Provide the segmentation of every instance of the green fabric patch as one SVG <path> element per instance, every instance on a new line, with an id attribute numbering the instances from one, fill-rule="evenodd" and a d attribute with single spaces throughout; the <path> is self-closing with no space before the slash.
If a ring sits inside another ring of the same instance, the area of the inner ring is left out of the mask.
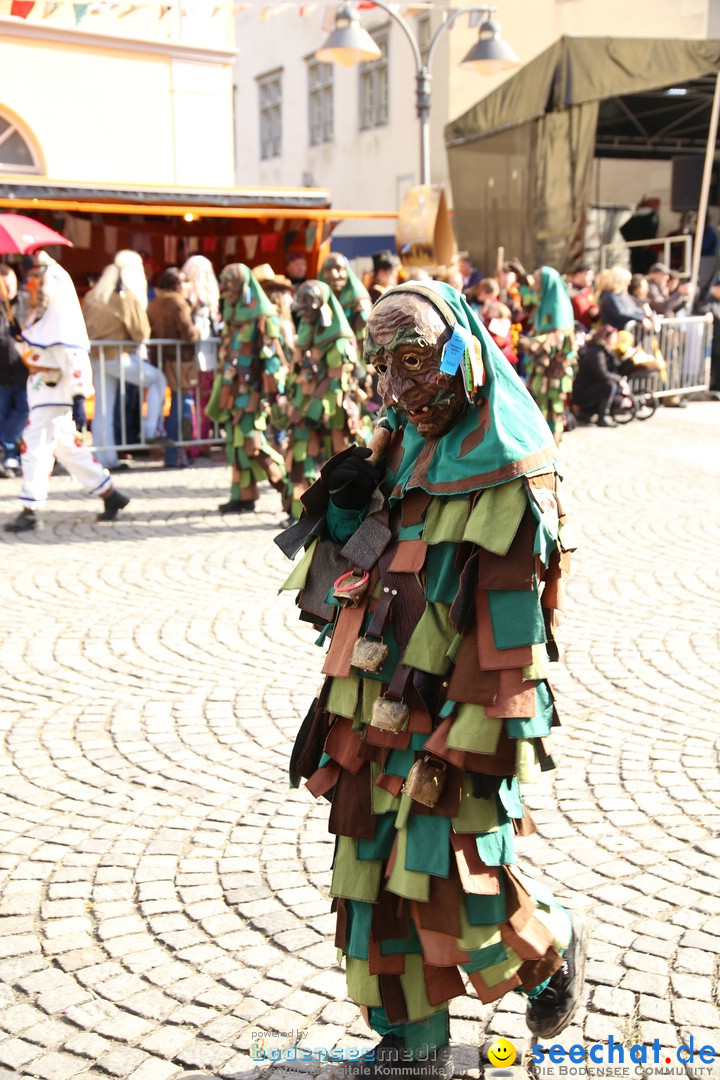
<path id="1" fill-rule="evenodd" d="M 345 544 L 355 532 L 364 519 L 366 512 L 366 507 L 361 510 L 344 509 L 337 506 L 329 499 L 326 514 L 326 529 L 331 539 L 338 544 Z"/>
<path id="2" fill-rule="evenodd" d="M 485 948 L 471 951 L 471 960 L 467 963 L 461 965 L 462 969 L 468 974 L 490 968 L 507 960 L 507 953 L 503 944 L 500 942 Z"/>
<path id="3" fill-rule="evenodd" d="M 400 977 L 407 1007 L 408 1020 L 412 1022 L 432 1015 L 439 1012 L 446 1014 L 447 1002 L 437 1006 L 432 1006 L 428 1001 L 424 977 L 422 956 L 411 955 L 406 957 L 405 966 L 405 972 Z"/>
<path id="4" fill-rule="evenodd" d="M 516 778 L 509 779 L 505 778 L 501 783 L 498 792 L 498 797 L 503 808 L 509 818 L 520 818 L 524 817 L 524 809 L 520 786 Z"/>
<path id="5" fill-rule="evenodd" d="M 408 831 L 406 827 L 397 832 L 397 850 L 394 866 L 386 884 L 386 890 L 409 899 L 413 899 L 423 902 L 427 902 L 429 898 L 430 882 L 430 874 L 418 872 L 406 869 Z"/>
<path id="6" fill-rule="evenodd" d="M 331 888 L 331 895 L 374 903 L 377 900 L 382 870 L 382 862 L 359 861 L 357 857 L 357 841 L 352 837 L 338 836 L 338 842 L 333 869 Z"/>
<path id="7" fill-rule="evenodd" d="M 465 894 L 464 899 L 466 904 L 467 916 L 471 926 L 497 926 L 507 920 L 507 913 L 504 888 L 501 877 L 500 882 L 501 893 L 496 896 L 488 896 L 473 894 Z"/>
<path id="8" fill-rule="evenodd" d="M 500 556 L 506 555 L 517 532 L 527 504 L 527 500 L 522 478 L 519 478 L 484 491 L 470 514 L 462 539 L 479 545 Z"/>
<path id="9" fill-rule="evenodd" d="M 401 792 L 399 799 L 399 808 L 397 812 L 395 823 L 395 827 L 398 831 L 406 827 L 412 808 L 412 800 L 408 795 Z"/>
<path id="10" fill-rule="evenodd" d="M 395 815 L 391 813 L 386 813 L 376 818 L 374 838 L 372 840 L 358 839 L 357 844 L 357 857 L 361 860 L 385 860 L 389 858 L 396 837 L 395 824 Z"/>
<path id="11" fill-rule="evenodd" d="M 393 749 L 388 756 L 384 768 L 385 774 L 393 776 L 407 778 L 408 773 L 415 760 L 415 751 L 411 748 L 406 749 Z"/>
<path id="12" fill-rule="evenodd" d="M 461 703 L 458 708 L 447 738 L 447 743 L 450 748 L 485 754 L 492 754 L 496 752 L 502 730 L 503 719 L 486 717 L 483 705 L 471 703 Z"/>
<path id="13" fill-rule="evenodd" d="M 502 813 L 499 828 L 491 832 L 476 835 L 476 846 L 479 856 L 487 867 L 494 867 L 513 864 L 515 860 L 515 855 L 513 838 L 514 834 L 512 825 L 507 821 L 502 821 L 506 814 Z"/>
<path id="14" fill-rule="evenodd" d="M 457 548 L 455 544 L 442 542 L 430 547 L 427 552 L 426 563 L 427 582 L 425 596 L 427 602 L 440 602 L 451 606 L 458 592 L 460 584 L 460 572 L 455 565 L 457 553 Z"/>
<path id="15" fill-rule="evenodd" d="M 352 671 L 347 677 L 332 676 L 326 707 L 328 712 L 352 719 L 356 714 L 360 684 L 360 677 Z"/>
<path id="16" fill-rule="evenodd" d="M 399 939 L 386 939 L 380 942 L 380 949 L 381 955 L 386 956 L 397 954 L 401 954 L 405 955 L 422 953 L 422 946 L 414 923 L 411 918 L 409 921 L 410 929 L 410 934 L 409 938 Z"/>
<path id="17" fill-rule="evenodd" d="M 497 649 L 505 649 L 545 642 L 546 638 L 543 616 L 537 592 L 533 590 L 487 590 L 494 641 Z"/>
<path id="18" fill-rule="evenodd" d="M 408 823 L 407 853 L 406 866 L 408 870 L 445 878 L 449 876 L 450 858 L 450 819 L 445 817 L 411 814 Z"/>
<path id="19" fill-rule="evenodd" d="M 522 681 L 539 680 L 546 679 L 548 675 L 548 663 L 547 650 L 543 642 L 532 646 L 532 653 L 533 659 L 531 664 L 522 668 Z"/>
<path id="20" fill-rule="evenodd" d="M 470 508 L 470 498 L 453 498 L 433 497 L 428 506 L 422 538 L 428 544 L 432 545 L 444 542 L 459 543 L 463 540 L 466 525 Z"/>
<path id="21" fill-rule="evenodd" d="M 312 542 L 300 560 L 293 568 L 289 576 L 281 587 L 281 590 L 300 590 L 304 588 L 317 542 L 317 537 Z"/>
<path id="22" fill-rule="evenodd" d="M 424 1018 L 422 1022 L 408 1023 L 403 1024 L 402 1036 L 404 1037 L 407 1049 L 421 1062 L 426 1061 L 429 1053 L 434 1048 L 449 1045 L 449 1014 L 446 1006 L 444 1007 L 437 1007 L 437 1011 L 432 1015 Z"/>
<path id="23" fill-rule="evenodd" d="M 536 749 L 532 740 L 518 739 L 517 742 L 515 772 L 517 778 L 520 783 L 528 784 L 537 780 L 542 772 Z"/>
<path id="24" fill-rule="evenodd" d="M 532 718 L 511 718 L 506 721 L 506 728 L 509 738 L 523 738 L 527 739 L 547 736 L 550 732 L 553 716 L 553 703 L 546 683 L 540 682 L 536 687 L 535 697 L 536 701 L 536 715 Z"/>
<path id="25" fill-rule="evenodd" d="M 428 603 L 412 634 L 403 657 L 403 663 L 432 674 L 443 674 L 449 669 L 450 661 L 446 654 L 455 636 L 455 631 L 449 621 L 449 605 L 437 603 L 433 604 Z"/>
<path id="26" fill-rule="evenodd" d="M 422 520 L 421 522 L 411 525 L 401 527 L 398 534 L 398 540 L 413 540 L 422 538 L 424 526 L 424 522 Z"/>
<path id="27" fill-rule="evenodd" d="M 472 792 L 472 778 L 464 773 L 462 780 L 462 789 L 459 813 L 451 822 L 456 833 L 465 834 L 489 833 L 499 827 L 499 822 L 496 802 L 495 798 L 476 798 Z"/>
<path id="28" fill-rule="evenodd" d="M 522 964 L 522 960 L 515 951 L 508 946 L 504 946 L 507 958 L 503 961 L 482 969 L 483 978 L 487 985 L 491 987 L 499 984 L 505 981 L 515 974 Z"/>
<path id="29" fill-rule="evenodd" d="M 369 957 L 369 942 L 372 918 L 372 905 L 363 901 L 346 900 L 347 920 L 347 930 L 345 946 L 345 952 L 347 956 L 367 961 Z"/>
<path id="30" fill-rule="evenodd" d="M 380 695 L 382 687 L 378 681 L 367 679 L 364 673 L 362 677 L 358 676 L 361 680 L 361 688 L 362 692 L 358 710 L 356 714 L 364 725 L 369 725 L 374 704 L 377 699 Z"/>
<path id="31" fill-rule="evenodd" d="M 498 925 L 470 925 L 464 904 L 460 904 L 459 911 L 461 926 L 461 934 L 458 940 L 458 947 L 470 952 L 486 948 L 501 942 L 501 936 Z"/>
<path id="32" fill-rule="evenodd" d="M 348 956 L 346 960 L 346 978 L 349 997 L 358 1005 L 375 1006 L 382 1006 L 382 1001 L 379 986 L 379 978 L 369 974 L 367 961 Z"/>
<path id="33" fill-rule="evenodd" d="M 373 815 L 382 815 L 399 809 L 400 803 L 399 796 L 394 796 L 388 791 L 375 783 L 382 770 L 380 764 L 375 762 L 371 762 L 371 808 Z"/>

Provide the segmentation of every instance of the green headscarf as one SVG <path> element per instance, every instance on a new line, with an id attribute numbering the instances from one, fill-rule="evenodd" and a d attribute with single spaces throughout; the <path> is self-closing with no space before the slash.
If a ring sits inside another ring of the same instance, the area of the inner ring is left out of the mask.
<path id="1" fill-rule="evenodd" d="M 543 266 L 540 272 L 541 281 L 540 285 L 538 306 L 532 317 L 533 333 L 541 334 L 556 330 L 569 330 L 574 327 L 575 317 L 569 296 L 561 275 L 553 267 Z"/>
<path id="2" fill-rule="evenodd" d="M 460 367 L 469 401 L 468 408 L 452 428 L 440 438 L 426 440 L 404 416 L 389 406 L 386 411 L 387 422 L 392 431 L 404 425 L 403 454 L 396 470 L 391 498 L 400 498 L 405 490 L 416 487 L 437 495 L 465 494 L 552 466 L 557 450 L 550 429 L 529 393 L 462 295 L 448 284 L 434 281 L 428 283 L 408 282 L 389 289 L 376 301 L 374 312 L 390 297 L 402 293 L 414 294 L 429 301 L 453 330 L 453 338 L 460 354 Z M 477 370 L 470 362 L 470 350 L 481 357 L 483 370 L 478 383 Z"/>
<path id="3" fill-rule="evenodd" d="M 339 301 L 326 283 L 318 280 L 304 283 L 318 286 L 323 296 L 323 309 L 317 321 L 311 324 L 302 318 L 297 330 L 296 339 L 297 346 L 303 350 L 307 350 L 314 346 L 324 348 L 339 338 L 347 338 L 354 342 L 355 337 L 342 308 Z"/>
<path id="4" fill-rule="evenodd" d="M 357 300 L 365 299 L 369 301 L 370 297 L 368 292 L 361 280 L 345 259 L 345 267 L 347 274 L 347 280 L 338 298 L 342 307 L 348 318 Z M 325 267 L 330 257 L 329 255 L 321 267 L 320 274 L 320 278 L 324 281 L 324 276 Z"/>
<path id="5" fill-rule="evenodd" d="M 234 306 L 223 300 L 223 318 L 226 323 L 241 323 L 259 319 L 269 315 L 277 315 L 277 310 L 254 275 L 249 267 L 243 264 L 234 263 L 224 267 L 219 276 L 220 284 L 224 279 L 231 278 L 236 279 L 239 285 L 240 297 Z"/>

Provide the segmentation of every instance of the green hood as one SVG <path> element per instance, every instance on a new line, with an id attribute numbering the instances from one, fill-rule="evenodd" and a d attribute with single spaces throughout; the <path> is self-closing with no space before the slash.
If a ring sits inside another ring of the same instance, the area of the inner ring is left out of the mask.
<path id="1" fill-rule="evenodd" d="M 324 348 L 339 338 L 347 338 L 354 342 L 354 335 L 338 299 L 327 284 L 319 280 L 313 283 L 319 285 L 323 295 L 326 320 L 324 325 L 320 319 L 314 324 L 301 319 L 297 332 L 296 341 L 299 348 L 306 350 L 314 346 Z"/>
<path id="2" fill-rule="evenodd" d="M 376 303 L 375 309 L 390 296 L 402 292 L 409 292 L 429 300 L 451 328 L 459 325 L 458 336 L 468 344 L 461 365 L 470 402 L 466 411 L 453 428 L 440 438 L 427 440 L 419 434 L 414 426 L 392 408 L 387 408 L 387 423 L 394 430 L 404 426 L 402 458 L 396 468 L 392 497 L 398 498 L 408 488 L 419 487 L 433 494 L 467 494 L 552 465 L 557 452 L 553 437 L 540 411 L 527 390 L 460 293 L 447 284 L 409 282 L 387 290 Z M 467 361 L 469 348 L 476 349 L 470 338 L 478 342 L 485 375 L 480 384 L 473 378 Z"/>
<path id="3" fill-rule="evenodd" d="M 545 266 L 541 268 L 541 277 L 539 301 L 537 309 L 532 316 L 533 332 L 537 334 L 541 334 L 556 330 L 568 330 L 574 327 L 575 318 L 571 302 L 561 275 L 553 267 Z"/>
<path id="4" fill-rule="evenodd" d="M 258 319 L 270 315 L 277 315 L 277 310 L 248 266 L 235 263 L 224 267 L 219 278 L 231 276 L 239 281 L 240 287 L 240 298 L 234 306 L 223 301 L 223 318 L 226 323 L 242 323 Z"/>

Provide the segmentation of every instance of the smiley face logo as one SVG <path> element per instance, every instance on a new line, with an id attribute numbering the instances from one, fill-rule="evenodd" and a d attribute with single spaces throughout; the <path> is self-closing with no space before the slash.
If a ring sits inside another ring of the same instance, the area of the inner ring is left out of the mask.
<path id="1" fill-rule="evenodd" d="M 510 1041 L 503 1038 L 499 1038 L 490 1045 L 487 1052 L 488 1058 L 491 1064 L 498 1067 L 505 1067 L 512 1066 L 516 1059 L 517 1054 L 514 1045 Z"/>

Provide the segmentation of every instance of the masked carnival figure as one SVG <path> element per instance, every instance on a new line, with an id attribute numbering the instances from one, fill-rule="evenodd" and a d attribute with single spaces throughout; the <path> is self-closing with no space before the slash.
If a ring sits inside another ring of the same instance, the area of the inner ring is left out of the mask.
<path id="1" fill-rule="evenodd" d="M 224 425 L 226 434 L 226 455 L 232 470 L 230 500 L 218 507 L 222 514 L 253 511 L 259 495 L 258 483 L 266 478 L 276 491 L 283 492 L 285 470 L 282 457 L 268 442 L 267 435 L 269 410 L 284 388 L 286 372 L 278 313 L 249 268 L 238 263 L 225 266 L 219 277 L 223 321 L 218 371 L 206 412 L 210 419 Z"/>
<path id="2" fill-rule="evenodd" d="M 287 396 L 288 444 L 286 459 L 288 477 L 284 503 L 290 518 L 297 519 L 302 511 L 300 498 L 315 480 L 322 464 L 332 455 L 347 447 L 353 438 L 349 425 L 346 400 L 357 355 L 355 336 L 336 297 L 328 285 L 317 280 L 309 280 L 298 287 L 294 300 L 301 316 L 296 337 L 295 359 Z"/>
<path id="3" fill-rule="evenodd" d="M 547 736 L 557 719 L 547 666 L 557 655 L 554 637 L 570 543 L 560 498 L 553 437 L 538 409 L 461 294 L 447 285 L 409 282 L 383 292 L 369 316 L 364 357 L 378 370 L 384 410 L 369 446 L 350 448 L 327 462 L 318 481 L 304 496 L 304 516 L 276 540 L 290 557 L 306 548 L 285 587 L 296 589 L 303 619 L 314 622 L 329 645 L 323 668 L 326 680 L 297 737 L 291 760 L 291 779 L 330 801 L 329 828 L 336 838 L 331 890 L 337 915 L 336 943 L 344 953 L 348 991 L 380 1038 L 372 1059 L 359 1062 L 356 1076 L 451 1078 L 448 1002 L 470 988 L 487 1004 L 514 990 L 526 995 L 526 1023 L 537 1038 L 552 1038 L 568 1024 L 582 994 L 586 934 L 584 923 L 515 865 L 515 838 L 534 830 L 519 787 L 552 767 Z"/>
<path id="4" fill-rule="evenodd" d="M 528 389 L 548 422 L 556 443 L 560 444 L 569 414 L 569 403 L 576 364 L 573 308 L 561 275 L 551 267 L 544 266 L 534 275 L 537 300 L 537 307 L 531 317 L 525 362 Z"/>
<path id="5" fill-rule="evenodd" d="M 49 479 L 56 458 L 88 494 L 101 497 L 103 509 L 97 516 L 97 521 L 111 521 L 130 499 L 115 489 L 109 472 L 99 463 L 85 443 L 83 433 L 87 425 L 85 399 L 94 393 L 89 356 L 89 341 L 76 290 L 68 273 L 42 250 L 35 257 L 35 263 L 26 284 L 30 297 L 30 309 L 22 334 L 21 354 L 29 372 L 27 387 L 29 418 L 21 441 L 22 486 L 20 491 L 21 513 L 4 527 L 6 532 L 23 532 L 36 529 L 39 525 L 37 512 L 47 501 Z"/>

